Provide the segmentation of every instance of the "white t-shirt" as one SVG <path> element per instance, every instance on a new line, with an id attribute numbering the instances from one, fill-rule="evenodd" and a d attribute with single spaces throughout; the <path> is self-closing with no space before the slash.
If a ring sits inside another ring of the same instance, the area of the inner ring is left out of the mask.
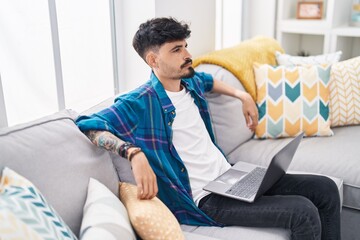
<path id="1" fill-rule="evenodd" d="M 208 193 L 202 189 L 208 182 L 213 180 L 231 167 L 219 149 L 214 145 L 199 112 L 199 110 L 189 92 L 188 93 L 184 87 L 180 92 L 166 92 L 176 109 L 176 116 L 172 125 L 173 135 L 173 143 L 176 150 L 186 167 L 189 177 L 194 201 L 197 205 L 202 197 L 206 196 Z"/>

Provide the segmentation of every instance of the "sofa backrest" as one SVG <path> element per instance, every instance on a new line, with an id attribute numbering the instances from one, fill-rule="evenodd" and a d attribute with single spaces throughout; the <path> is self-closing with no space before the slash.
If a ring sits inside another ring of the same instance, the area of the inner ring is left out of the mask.
<path id="1" fill-rule="evenodd" d="M 247 127 L 245 119 L 242 110 L 242 102 L 238 99 L 223 95 L 213 93 L 209 93 L 205 96 L 208 100 L 211 118 L 213 125 L 214 134 L 218 144 L 227 156 L 230 153 L 243 143 L 252 138 L 253 134 Z M 238 79 L 231 73 L 227 70 L 219 66 L 210 64 L 202 64 L 196 67 L 196 71 L 209 73 L 214 77 L 212 78 L 223 81 L 232 86 L 245 92 L 244 88 Z"/>
<path id="2" fill-rule="evenodd" d="M 72 120 L 79 115 L 73 111 L 65 110 L 41 119 L 35 121 L 0 130 L 0 172 L 6 166 L 20 174 L 32 182 L 42 193 L 47 200 L 54 208 L 77 236 L 80 229 L 84 204 L 86 199 L 89 178 L 91 177 L 96 179 L 108 187 L 113 193 L 118 194 L 118 178 L 109 153 L 93 145 L 89 140 L 78 128 Z"/>

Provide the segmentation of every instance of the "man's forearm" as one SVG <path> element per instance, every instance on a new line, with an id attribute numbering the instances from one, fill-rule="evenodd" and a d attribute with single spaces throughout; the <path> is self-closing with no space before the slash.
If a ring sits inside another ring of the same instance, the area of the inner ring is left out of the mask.
<path id="1" fill-rule="evenodd" d="M 123 146 L 124 142 L 125 141 L 123 141 L 111 133 L 107 131 L 100 131 L 93 130 L 85 132 L 85 134 L 94 144 L 107 150 L 114 153 L 119 154 L 119 150 L 122 144 Z"/>
<path id="2" fill-rule="evenodd" d="M 216 93 L 222 94 L 240 99 L 242 101 L 244 100 L 246 93 L 247 92 L 242 91 L 231 86 L 219 80 L 214 79 L 214 83 L 212 91 Z"/>
<path id="3" fill-rule="evenodd" d="M 158 189 L 156 177 L 144 153 L 140 150 L 135 154 L 133 156 L 133 161 L 131 161 L 131 152 L 129 159 L 137 186 L 138 190 L 138 199 L 151 199 L 157 195 Z M 123 141 L 111 133 L 106 131 L 96 131 L 93 130 L 85 132 L 85 135 L 96 145 L 114 153 L 120 154 L 120 148 L 124 145 L 124 141 Z M 134 147 L 130 149 L 137 149 Z"/>
<path id="4" fill-rule="evenodd" d="M 247 125 L 251 131 L 255 131 L 255 129 L 258 124 L 258 111 L 255 103 L 251 96 L 248 93 L 235 88 L 221 81 L 217 80 L 214 79 L 214 82 L 212 91 L 218 93 L 223 94 L 237 98 L 241 100 L 242 104 L 242 108 L 243 112 L 246 122 Z"/>

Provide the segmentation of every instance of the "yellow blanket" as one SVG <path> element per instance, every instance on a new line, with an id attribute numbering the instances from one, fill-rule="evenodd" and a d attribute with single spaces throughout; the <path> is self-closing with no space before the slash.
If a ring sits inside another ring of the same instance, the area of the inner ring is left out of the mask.
<path id="1" fill-rule="evenodd" d="M 266 37 L 255 37 L 255 38 L 241 42 L 241 43 L 233 47 L 220 50 L 209 53 L 194 60 L 193 66 L 195 67 L 203 63 L 206 64 L 213 64 L 218 65 L 226 69 L 236 76 L 242 84 L 247 92 L 256 100 L 256 87 L 255 78 L 253 70 L 253 63 L 276 65 L 275 51 L 279 51 L 283 53 L 284 51 L 280 45 L 275 39 Z"/>

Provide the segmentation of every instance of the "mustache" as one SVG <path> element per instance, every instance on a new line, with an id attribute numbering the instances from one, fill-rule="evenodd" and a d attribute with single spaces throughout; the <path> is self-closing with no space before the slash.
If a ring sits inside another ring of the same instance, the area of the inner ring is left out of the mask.
<path id="1" fill-rule="evenodd" d="M 184 68 L 187 64 L 191 63 L 192 65 L 192 59 L 187 59 L 181 66 L 181 68 Z"/>

